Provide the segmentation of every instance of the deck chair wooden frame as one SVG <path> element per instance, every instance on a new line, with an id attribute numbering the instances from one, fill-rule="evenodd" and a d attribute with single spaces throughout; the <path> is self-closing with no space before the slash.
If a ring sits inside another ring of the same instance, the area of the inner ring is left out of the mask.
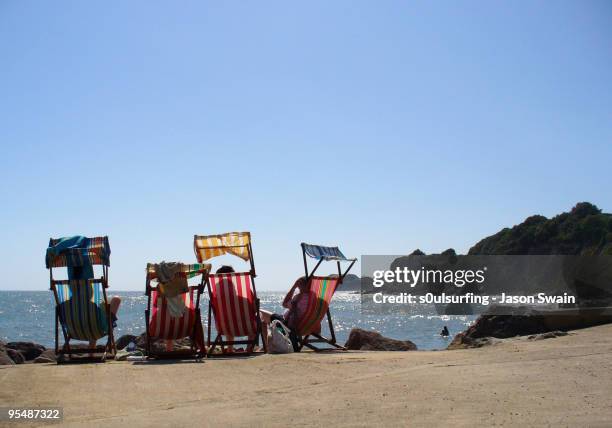
<path id="1" fill-rule="evenodd" d="M 345 258 L 337 247 L 327 247 L 302 243 L 301 244 L 306 281 L 312 284 L 313 279 L 322 280 L 337 280 L 332 296 L 340 285 L 357 260 L 356 258 L 350 259 Z M 297 333 L 299 343 L 298 347 L 300 350 L 305 347 L 317 352 L 335 350 L 346 350 L 346 348 L 337 343 L 331 313 L 328 305 L 327 309 L 323 318 L 327 318 L 330 337 L 323 336 L 321 332 L 310 332 L 306 334 L 301 334 Z M 323 261 L 336 261 L 338 276 L 315 277 L 315 272 L 319 268 Z M 307 256 L 314 258 L 318 258 L 318 262 L 310 272 L 308 268 Z M 343 272 L 341 266 L 341 261 L 350 262 L 349 265 Z M 316 344 L 325 344 L 331 346 L 331 348 L 322 348 L 314 345 Z M 321 254 L 311 254 L 312 248 L 316 248 Z"/>
<path id="2" fill-rule="evenodd" d="M 145 311 L 146 332 L 145 353 L 147 358 L 162 359 L 202 359 L 206 354 L 206 347 L 204 343 L 200 306 L 200 302 L 205 286 L 206 278 L 210 270 L 210 264 L 194 265 L 189 265 L 185 264 L 185 272 L 182 273 L 189 278 L 201 276 L 199 284 L 188 286 L 188 292 L 195 296 L 194 313 L 193 325 L 188 335 L 183 336 L 170 339 L 175 340 L 188 337 L 191 339 L 191 346 L 189 350 L 159 351 L 152 346 L 154 340 L 169 340 L 162 337 L 152 336 L 151 325 L 152 308 L 154 293 L 159 293 L 158 284 L 153 283 L 156 278 L 154 270 L 153 264 L 149 263 L 146 270 L 146 283 L 147 307 Z M 202 348 L 198 350 L 197 345 L 198 341 L 202 343 Z M 202 335 L 201 339 L 197 337 L 198 333 Z"/>
<path id="3" fill-rule="evenodd" d="M 211 357 L 233 355 L 249 355 L 257 353 L 254 349 L 258 346 L 261 337 L 264 354 L 268 352 L 266 342 L 263 337 L 262 325 L 260 313 L 260 301 L 258 297 L 255 283 L 256 273 L 253 255 L 250 232 L 232 232 L 227 234 L 204 236 L 194 235 L 194 249 L 197 259 L 200 263 L 222 254 L 232 254 L 248 262 L 250 266 L 249 272 L 233 272 L 234 275 L 249 275 L 251 288 L 254 301 L 255 323 L 255 337 L 251 340 L 246 339 L 238 340 L 227 340 L 223 339 L 224 334 L 218 331 L 214 339 L 212 337 L 212 322 L 214 317 L 216 326 L 218 317 L 213 302 L 213 294 L 210 279 L 229 274 L 218 274 L 210 273 L 206 279 L 206 285 L 209 297 L 207 323 L 207 342 L 208 350 L 207 355 Z M 245 345 L 252 348 L 252 352 L 229 352 L 225 347 L 232 347 L 236 345 Z M 216 245 L 206 245 L 202 242 L 208 238 L 221 241 Z M 214 353 L 218 346 L 222 350 L 221 354 Z"/>
<path id="4" fill-rule="evenodd" d="M 47 266 L 49 270 L 50 280 L 50 289 L 53 293 L 56 305 L 55 310 L 55 345 L 54 349 L 59 363 L 70 362 L 81 362 L 94 361 L 103 362 L 108 358 L 114 358 L 116 354 L 116 349 L 113 330 L 113 323 L 108 299 L 106 289 L 109 287 L 108 282 L 108 273 L 110 249 L 108 245 L 108 237 L 104 237 L 90 239 L 101 239 L 109 249 L 109 254 L 106 255 L 106 261 L 97 260 L 90 263 L 92 266 L 101 265 L 102 269 L 102 276 L 98 278 L 94 278 L 85 280 L 55 280 L 53 274 L 53 268 L 68 267 L 68 264 L 64 264 L 61 260 L 61 256 L 57 256 L 55 260 L 48 261 Z M 80 346 L 74 348 L 70 346 L 71 337 L 67 328 L 61 321 L 60 314 L 60 305 L 64 302 L 60 301 L 57 286 L 70 284 L 76 281 L 85 282 L 93 287 L 97 284 L 101 284 L 102 297 L 107 323 L 107 340 L 105 345 L 97 345 L 93 348 Z M 64 341 L 60 348 L 59 332 L 61 328 Z M 59 240 L 50 238 L 49 247 L 51 247 Z M 71 357 L 79 356 L 78 360 Z"/>

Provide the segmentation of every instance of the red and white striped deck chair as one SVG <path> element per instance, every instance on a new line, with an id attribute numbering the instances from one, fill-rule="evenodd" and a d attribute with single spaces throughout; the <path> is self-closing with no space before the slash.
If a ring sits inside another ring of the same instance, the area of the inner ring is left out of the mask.
<path id="1" fill-rule="evenodd" d="M 300 349 L 304 346 L 316 351 L 325 350 L 312 345 L 316 343 L 324 343 L 333 347 L 328 349 L 337 349 L 346 350 L 343 346 L 337 344 L 329 307 L 334 293 L 354 264 L 357 259 L 347 259 L 337 247 L 327 247 L 302 243 L 302 248 L 306 277 L 309 284 L 309 298 L 307 307 L 303 315 L 297 322 L 296 332 L 300 343 Z M 337 261 L 338 275 L 320 276 L 314 276 L 315 271 L 323 261 Z M 327 316 L 330 338 L 324 337 L 321 331 L 321 321 Z M 307 256 L 319 260 L 312 271 L 308 272 Z M 340 261 L 351 262 L 347 269 L 342 273 L 340 265 Z"/>
<path id="2" fill-rule="evenodd" d="M 259 307 L 255 284 L 255 270 L 252 252 L 250 232 L 233 232 L 220 235 L 194 236 L 194 250 L 199 263 L 224 254 L 230 254 L 238 257 L 250 263 L 251 269 L 247 272 L 238 272 L 209 274 L 207 280 L 209 294 L 208 331 L 208 355 L 212 355 L 218 345 L 225 354 L 235 345 L 246 345 L 248 350 L 252 351 L 258 344 L 261 336 L 265 352 L 265 343 L 263 339 Z M 212 341 L 212 320 L 214 316 L 216 335 Z"/>
<path id="3" fill-rule="evenodd" d="M 173 317 L 169 310 L 167 300 L 155 284 L 157 277 L 154 264 L 147 264 L 147 288 L 146 293 L 148 297 L 147 308 L 145 312 L 146 320 L 146 352 L 148 357 L 163 358 L 173 358 L 186 356 L 198 358 L 203 356 L 206 352 L 199 306 L 200 297 L 203 292 L 205 278 L 210 270 L 210 264 L 185 264 L 181 273 L 188 279 L 198 276 L 202 277 L 199 284 L 188 287 L 188 291 L 184 292 L 180 296 L 185 306 L 185 310 L 181 317 Z M 191 348 L 187 350 L 159 351 L 164 348 L 164 344 L 153 345 L 155 341 L 165 341 L 182 339 L 191 338 Z"/>
<path id="4" fill-rule="evenodd" d="M 217 335 L 213 343 L 213 347 L 217 345 L 225 346 L 231 343 L 222 341 L 222 337 L 247 337 L 247 340 L 233 340 L 231 345 L 238 344 L 253 345 L 253 340 L 258 336 L 258 305 L 252 285 L 250 273 L 229 273 L 225 274 L 209 274 L 210 297 Z"/>

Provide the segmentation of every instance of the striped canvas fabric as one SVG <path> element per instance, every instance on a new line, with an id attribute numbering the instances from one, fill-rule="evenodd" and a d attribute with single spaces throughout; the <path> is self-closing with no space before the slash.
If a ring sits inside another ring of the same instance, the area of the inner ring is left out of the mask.
<path id="1" fill-rule="evenodd" d="M 156 290 L 152 290 L 151 294 L 152 310 L 149 324 L 149 333 L 150 337 L 160 339 L 179 339 L 191 336 L 194 329 L 194 323 L 196 320 L 196 315 L 195 306 L 197 297 L 195 293 L 197 292 L 195 287 L 191 287 L 189 292 L 183 293 L 186 309 L 184 313 L 181 317 L 173 317 L 169 315 L 166 299 Z"/>
<path id="2" fill-rule="evenodd" d="M 78 340 L 96 340 L 108 334 L 108 325 L 103 293 L 101 288 L 102 284 L 99 282 L 92 283 L 84 280 L 75 280 L 65 284 L 55 284 L 59 302 L 59 316 L 61 324 L 66 330 L 70 338 Z"/>
<path id="3" fill-rule="evenodd" d="M 55 254 L 51 251 L 47 250 L 46 259 L 46 264 L 47 268 L 56 267 L 77 267 L 87 265 L 103 265 L 110 266 L 110 249 L 108 237 L 103 237 L 85 238 L 78 248 L 69 248 L 64 250 L 59 254 Z M 49 247 L 53 247 L 64 238 L 50 239 Z"/>
<path id="4" fill-rule="evenodd" d="M 316 333 L 320 332 L 320 324 L 328 309 L 332 298 L 338 284 L 338 277 L 319 277 L 313 276 L 310 280 L 310 288 L 308 306 L 301 320 L 298 321 L 297 330 L 298 335 L 305 336 L 312 333 Z"/>
<path id="5" fill-rule="evenodd" d="M 327 261 L 336 260 L 345 261 L 354 259 L 347 259 L 338 247 L 329 247 L 302 243 L 305 252 L 309 257 L 314 258 L 318 260 L 322 259 Z"/>
<path id="6" fill-rule="evenodd" d="M 211 290 L 211 301 L 214 311 L 216 327 L 218 334 L 234 336 L 252 336 L 256 334 L 257 329 L 255 300 L 252 285 L 250 273 L 232 273 L 230 274 L 218 274 L 210 275 L 209 279 Z"/>
<path id="7" fill-rule="evenodd" d="M 198 262 L 201 263 L 214 257 L 226 254 L 232 254 L 246 261 L 250 258 L 249 250 L 250 238 L 250 232 L 232 232 L 218 235 L 200 236 L 196 235 L 194 238 L 194 248 Z"/>
<path id="8" fill-rule="evenodd" d="M 185 264 L 183 273 L 186 278 L 192 278 L 197 276 L 201 274 L 204 274 L 210 271 L 212 265 L 205 263 L 197 263 L 195 264 Z M 146 268 L 148 277 L 152 280 L 156 278 L 155 264 L 152 263 L 148 263 Z"/>

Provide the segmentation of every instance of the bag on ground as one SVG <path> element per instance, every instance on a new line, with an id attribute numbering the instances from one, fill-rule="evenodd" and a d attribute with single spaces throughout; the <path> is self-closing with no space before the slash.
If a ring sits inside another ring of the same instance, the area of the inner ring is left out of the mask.
<path id="1" fill-rule="evenodd" d="M 277 354 L 292 353 L 294 350 L 290 337 L 289 329 L 279 320 L 274 320 L 270 323 L 268 337 L 268 352 Z"/>

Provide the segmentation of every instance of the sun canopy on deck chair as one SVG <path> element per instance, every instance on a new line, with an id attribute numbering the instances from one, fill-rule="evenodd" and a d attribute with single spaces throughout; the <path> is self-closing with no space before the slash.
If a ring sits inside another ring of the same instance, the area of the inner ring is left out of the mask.
<path id="1" fill-rule="evenodd" d="M 350 259 L 345 257 L 338 247 L 329 247 L 317 245 L 302 243 L 305 254 L 312 258 L 319 260 L 332 261 L 352 261 L 357 260 L 354 258 Z"/>
<path id="2" fill-rule="evenodd" d="M 67 238 L 50 239 L 46 254 L 46 268 L 59 267 L 79 267 L 87 265 L 110 265 L 110 249 L 108 237 L 96 237 L 90 238 L 78 236 Z M 54 247 L 61 243 L 63 247 L 59 252 Z"/>
<path id="3" fill-rule="evenodd" d="M 194 248 L 198 262 L 201 263 L 214 257 L 226 254 L 232 254 L 248 262 L 251 258 L 250 249 L 250 243 L 251 241 L 250 232 L 231 232 L 225 234 L 202 236 L 194 235 Z"/>
<path id="4" fill-rule="evenodd" d="M 207 274 L 212 269 L 210 264 L 197 263 L 195 264 L 184 264 L 182 271 L 180 272 L 181 276 L 184 276 L 189 279 L 197 276 L 201 274 Z M 157 278 L 156 270 L 154 263 L 148 263 L 146 269 L 148 278 L 152 280 Z"/>

